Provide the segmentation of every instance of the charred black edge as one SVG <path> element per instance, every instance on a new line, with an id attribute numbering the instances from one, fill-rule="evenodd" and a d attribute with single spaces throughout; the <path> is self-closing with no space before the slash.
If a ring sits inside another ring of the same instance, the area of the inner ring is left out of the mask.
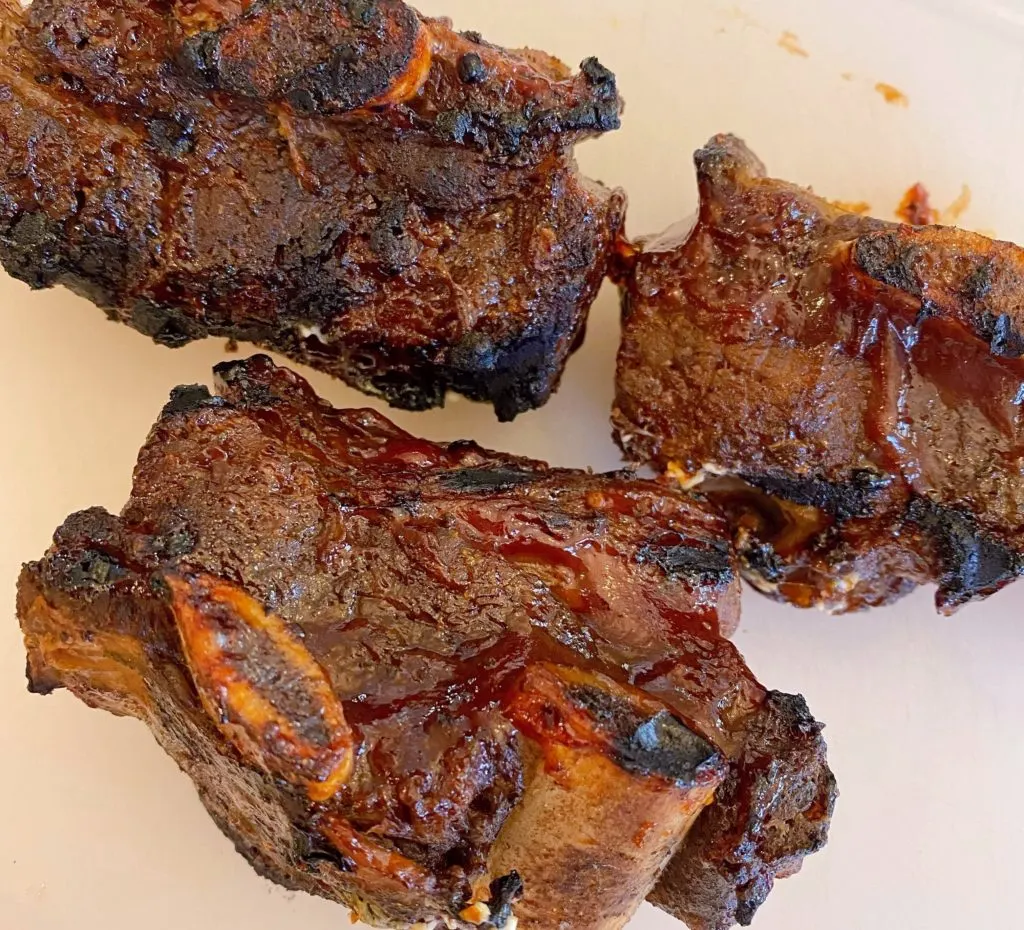
<path id="1" fill-rule="evenodd" d="M 279 370 L 269 356 L 258 354 L 245 359 L 233 360 L 218 363 L 213 369 L 215 377 L 221 381 L 240 396 L 245 406 L 264 407 L 272 406 L 280 402 L 281 398 L 274 395 L 269 386 L 253 376 L 259 374 L 260 369 L 271 372 Z"/>
<path id="2" fill-rule="evenodd" d="M 131 246 L 111 235 L 98 233 L 86 243 L 70 244 L 64 223 L 37 209 L 19 211 L 0 228 L 0 261 L 7 273 L 36 290 L 63 285 L 104 309 L 111 318 L 116 318 L 110 309 L 113 303 L 112 295 L 123 292 L 127 276 L 127 269 L 138 256 Z M 0 191 L 0 207 L 4 207 L 4 195 Z"/>
<path id="3" fill-rule="evenodd" d="M 393 408 L 422 411 L 445 406 L 449 391 L 493 406 L 501 423 L 543 406 L 557 390 L 569 357 L 582 345 L 588 317 L 610 258 L 608 246 L 595 251 L 585 279 L 575 279 L 547 296 L 547 305 L 516 331 L 500 336 L 473 331 L 451 346 L 439 343 L 412 349 L 396 349 L 382 340 L 355 345 L 336 340 L 325 346 L 315 339 L 296 336 L 296 324 L 302 320 L 289 318 L 274 332 L 211 331 L 211 335 L 234 336 L 283 354 L 342 379 L 360 391 L 383 398 Z M 622 221 L 622 197 L 614 192 L 612 202 L 600 220 L 609 223 L 609 238 L 616 236 Z"/>
<path id="4" fill-rule="evenodd" d="M 466 468 L 444 473 L 439 480 L 441 485 L 447 489 L 461 493 L 471 494 L 478 493 L 482 494 L 512 491 L 540 480 L 544 475 L 536 471 L 508 466 Z"/>
<path id="5" fill-rule="evenodd" d="M 386 344 L 352 347 L 332 345 L 332 354 L 323 359 L 294 335 L 295 324 L 289 320 L 273 331 L 242 331 L 233 327 L 204 326 L 178 310 L 146 301 L 137 303 L 130 320 L 131 326 L 166 347 L 176 348 L 203 337 L 231 337 L 258 344 L 340 377 L 357 389 L 380 396 L 393 407 L 413 411 L 423 411 L 444 406 L 449 391 L 493 406 L 500 422 L 509 422 L 522 414 L 543 406 L 557 389 L 567 360 L 580 346 L 591 302 L 569 301 L 517 333 L 499 340 L 480 333 L 470 334 L 444 354 L 447 358 L 439 363 L 429 352 L 397 358 Z M 218 365 L 214 372 L 228 380 L 239 381 L 245 362 L 234 361 Z M 358 359 L 373 358 L 378 371 L 360 369 Z M 244 392 L 251 403 L 269 403 L 265 395 L 261 401 L 252 390 Z M 66 281 L 47 281 L 45 286 Z"/>
<path id="6" fill-rule="evenodd" d="M 169 417 L 176 414 L 187 413 L 206 407 L 212 407 L 225 406 L 222 398 L 214 397 L 206 386 L 197 384 L 179 386 L 172 389 L 169 400 L 160 413 L 161 419 Z"/>
<path id="7" fill-rule="evenodd" d="M 53 546 L 43 559 L 29 566 L 47 585 L 63 591 L 100 591 L 131 575 L 119 555 L 121 548 L 119 519 L 99 506 L 69 515 L 53 535 Z"/>
<path id="8" fill-rule="evenodd" d="M 437 114 L 430 128 L 434 134 L 446 142 L 469 145 L 502 158 L 514 158 L 522 154 L 529 140 L 544 139 L 570 134 L 602 134 L 620 129 L 623 101 L 619 94 L 615 74 L 592 56 L 581 63 L 581 75 L 589 91 L 589 97 L 571 108 L 538 110 L 531 100 L 519 111 L 506 110 L 490 111 L 475 106 L 471 94 L 461 108 L 443 111 Z M 488 76 L 473 67 L 471 80 L 461 79 L 469 86 L 481 84 Z M 458 63 L 461 76 L 464 58 Z"/>
<path id="9" fill-rule="evenodd" d="M 78 552 L 64 553 L 66 561 L 63 567 L 68 589 L 72 590 L 85 588 L 104 589 L 117 582 L 128 574 L 117 558 L 105 552 L 90 548 Z"/>
<path id="10" fill-rule="evenodd" d="M 1017 359 L 1024 357 L 1024 334 L 1015 328 L 1012 318 L 1006 313 L 997 314 L 987 310 L 982 310 L 977 319 L 976 325 L 979 336 L 988 342 L 993 355 L 1000 358 Z"/>
<path id="11" fill-rule="evenodd" d="M 801 859 L 819 852 L 827 845 L 830 825 L 838 795 L 838 788 L 834 774 L 827 763 L 826 747 L 822 735 L 825 726 L 814 718 L 803 695 L 794 695 L 771 690 L 767 696 L 765 707 L 769 719 L 774 718 L 775 727 L 784 734 L 790 747 L 805 747 L 804 751 L 819 755 L 821 764 L 815 784 L 816 792 L 796 818 L 808 824 L 809 835 L 799 848 L 789 851 L 789 855 L 780 855 L 762 880 L 738 886 L 736 920 L 742 926 L 751 926 L 757 912 L 767 899 L 780 870 L 788 869 L 794 856 Z M 780 756 L 780 747 L 769 742 L 767 754 L 776 759 Z"/>
<path id="12" fill-rule="evenodd" d="M 321 864 L 327 864 L 333 866 L 343 872 L 354 872 L 356 867 L 354 863 L 340 852 L 331 844 L 314 832 L 299 831 L 295 835 L 294 857 L 303 865 L 311 869 L 317 870 Z"/>
<path id="13" fill-rule="evenodd" d="M 62 682 L 55 677 L 48 678 L 45 673 L 38 673 L 33 670 L 31 656 L 26 659 L 25 673 L 27 684 L 27 689 L 30 694 L 41 696 L 48 696 L 63 688 Z"/>
<path id="14" fill-rule="evenodd" d="M 894 230 L 865 235 L 856 240 L 853 251 L 854 261 L 865 274 L 877 281 L 901 291 L 917 299 L 923 297 L 923 287 L 917 268 L 921 253 L 920 248 L 915 244 L 906 240 L 899 230 Z"/>
<path id="15" fill-rule="evenodd" d="M 759 579 L 770 585 L 776 585 L 784 581 L 786 570 L 785 561 L 780 557 L 771 543 L 750 537 L 741 540 L 737 547 L 739 556 L 748 579 L 754 578 Z"/>
<path id="16" fill-rule="evenodd" d="M 963 299 L 974 304 L 984 301 L 991 293 L 994 283 L 995 263 L 993 259 L 986 259 L 973 270 L 970 274 L 966 276 L 961 286 L 960 293 Z"/>
<path id="17" fill-rule="evenodd" d="M 425 128 L 446 142 L 470 145 L 505 159 L 521 155 L 528 140 L 548 138 L 564 134 L 606 133 L 620 129 L 623 106 L 615 75 L 593 56 L 580 63 L 581 76 L 589 92 L 587 98 L 572 107 L 538 110 L 530 101 L 520 111 L 482 109 L 471 93 L 461 108 L 442 111 Z M 412 10 L 396 11 L 404 15 L 402 46 L 370 67 L 357 57 L 358 42 L 340 45 L 328 61 L 315 64 L 282 81 L 273 98 L 287 100 L 299 114 L 337 113 L 354 110 L 384 94 L 396 74 L 401 73 L 410 63 L 421 26 L 420 20 Z M 266 91 L 255 87 L 224 58 L 221 51 L 222 38 L 232 23 L 215 32 L 203 32 L 186 40 L 178 57 L 178 66 L 191 80 L 204 89 L 224 91 L 252 99 L 266 99 Z M 468 89 L 486 82 L 490 76 L 480 56 L 471 52 L 456 62 L 457 77 Z M 376 11 L 376 4 L 354 0 L 347 5 Z"/>
<path id="18" fill-rule="evenodd" d="M 546 403 L 558 387 L 568 358 L 580 347 L 585 333 L 586 321 L 611 257 L 607 246 L 591 258 L 592 276 L 583 281 L 575 280 L 549 297 L 549 304 L 522 329 L 502 337 L 473 332 L 451 347 L 435 346 L 418 354 L 397 352 L 386 344 L 352 347 L 334 343 L 322 353 L 296 334 L 296 326 L 309 316 L 310 301 L 303 302 L 301 314 L 284 312 L 279 324 L 244 326 L 220 325 L 191 315 L 172 303 L 141 297 L 125 310 L 114 310 L 127 288 L 125 269 L 142 258 L 127 244 L 98 237 L 83 247 L 69 242 L 64 224 L 38 211 L 18 213 L 0 232 L 0 259 L 10 274 L 36 289 L 64 285 L 103 308 L 111 319 L 120 320 L 167 348 L 177 348 L 210 336 L 251 342 L 341 378 L 359 390 L 382 397 L 395 408 L 420 411 L 444 406 L 449 390 L 494 407 L 499 421 L 507 422 Z M 402 232 L 394 233 L 397 216 L 381 217 L 393 237 L 381 239 L 380 246 L 394 262 L 402 263 Z M 615 193 L 602 218 L 613 241 L 619 235 L 624 212 L 621 194 Z M 376 370 L 363 371 L 358 362 L 363 355 L 378 353 L 381 361 Z M 231 288 L 210 287 L 218 299 L 225 299 Z M 338 297 L 337 307 L 345 305 L 344 297 Z"/>
<path id="19" fill-rule="evenodd" d="M 274 6 L 289 5 L 278 0 L 253 5 L 239 18 L 214 31 L 204 31 L 185 40 L 178 54 L 177 63 L 182 72 L 201 88 L 261 101 L 286 100 L 298 113 L 309 115 L 348 112 L 364 106 L 387 91 L 396 76 L 402 74 L 411 62 L 422 25 L 415 11 L 403 4 L 387 3 L 384 10 L 378 0 L 343 0 L 356 36 L 334 47 L 326 60 L 313 63 L 275 62 L 283 72 L 273 88 L 259 88 L 252 83 L 244 68 L 225 58 L 222 49 L 224 37 L 234 28 L 263 15 L 272 14 Z M 402 39 L 395 47 L 373 49 L 368 55 L 362 53 L 362 38 L 379 29 L 381 16 L 398 17 Z M 296 71 L 287 74 L 289 67 L 298 67 Z M 317 16 L 315 8 L 309 15 Z"/>
<path id="20" fill-rule="evenodd" d="M 1018 552 L 983 531 L 974 516 L 964 511 L 946 507 L 924 499 L 916 499 L 910 506 L 908 519 L 927 533 L 934 542 L 942 571 L 939 581 L 940 590 L 937 599 L 940 608 L 951 610 L 997 592 L 1024 574 L 1024 553 Z"/>
<path id="21" fill-rule="evenodd" d="M 695 585 L 725 585 L 731 582 L 735 576 L 732 550 L 726 540 L 708 539 L 706 547 L 687 542 L 675 544 L 652 542 L 641 547 L 636 556 L 637 563 L 656 565 L 670 580 L 683 580 Z"/>
<path id="22" fill-rule="evenodd" d="M 771 496 L 781 498 L 797 505 L 814 507 L 841 521 L 868 516 L 873 512 L 875 497 L 891 485 L 891 478 L 867 469 L 857 469 L 851 473 L 848 481 L 841 483 L 810 476 L 800 477 L 778 472 L 771 472 L 762 474 L 740 473 L 738 477 L 751 486 Z"/>
<path id="23" fill-rule="evenodd" d="M 154 567 L 161 554 L 167 559 L 174 557 L 161 552 L 161 547 L 172 542 L 163 536 L 152 537 L 149 552 L 138 551 L 132 558 L 126 555 L 123 528 L 119 519 L 102 508 L 92 508 L 69 516 L 55 532 L 53 546 L 43 559 L 31 566 L 45 587 L 74 595 L 87 600 L 110 591 L 124 582 L 135 582 L 140 576 L 140 562 L 152 558 Z"/>
<path id="24" fill-rule="evenodd" d="M 579 301 L 567 309 L 557 309 L 519 332 L 502 339 L 472 333 L 445 353 L 440 363 L 427 351 L 417 358 L 407 353 L 398 359 L 386 344 L 351 347 L 333 343 L 328 354 L 323 356 L 294 335 L 295 323 L 289 319 L 273 330 L 243 331 L 236 327 L 202 326 L 179 310 L 146 302 L 138 304 L 129 323 L 159 344 L 173 349 L 205 337 L 228 337 L 251 342 L 338 377 L 359 390 L 380 397 L 397 409 L 424 411 L 444 406 L 449 391 L 493 406 L 500 422 L 510 422 L 520 415 L 545 405 L 558 387 L 567 361 L 580 345 L 592 301 Z M 363 370 L 358 362 L 363 358 L 374 358 L 376 370 Z M 69 282 L 53 280 L 35 287 Z M 565 349 L 566 336 L 574 336 Z"/>
<path id="25" fill-rule="evenodd" d="M 768 692 L 763 707 L 748 720 L 746 746 L 736 750 L 728 776 L 716 793 L 716 802 L 704 810 L 649 897 L 650 902 L 695 927 L 722 930 L 738 923 L 747 927 L 768 896 L 779 874 L 792 874 L 802 859 L 821 850 L 827 844 L 829 827 L 838 794 L 835 777 L 828 765 L 822 725 L 812 717 L 803 696 Z M 797 799 L 801 809 L 780 815 L 777 803 Z M 808 790 L 779 796 L 781 786 L 793 787 L 802 781 Z"/>
<path id="26" fill-rule="evenodd" d="M 568 357 L 577 346 L 575 340 L 567 352 L 561 348 L 566 336 L 581 326 L 589 310 L 589 306 L 577 310 L 575 319 L 563 321 L 553 318 L 535 322 L 517 334 L 497 340 L 483 334 L 471 334 L 451 349 L 446 360 L 440 363 L 424 360 L 416 364 L 374 374 L 350 369 L 345 379 L 358 388 L 381 397 L 394 407 L 414 411 L 421 411 L 444 406 L 449 391 L 465 396 L 470 400 L 492 404 L 500 422 L 510 422 L 520 415 L 543 406 L 558 387 Z M 387 359 L 387 346 L 380 346 L 380 354 Z M 354 352 L 373 354 L 374 347 Z"/>
<path id="27" fill-rule="evenodd" d="M 507 422 L 528 411 L 543 406 L 555 391 L 561 379 L 567 359 L 578 345 L 574 342 L 560 350 L 560 343 L 584 325 L 590 305 L 570 315 L 558 311 L 547 319 L 535 322 L 511 338 L 496 341 L 483 335 L 469 336 L 452 352 L 449 369 L 452 387 L 472 400 L 492 401 L 499 421 Z"/>
<path id="28" fill-rule="evenodd" d="M 149 336 L 155 343 L 170 348 L 179 348 L 205 337 L 208 333 L 207 329 L 179 309 L 165 305 L 146 299 L 139 299 L 130 311 L 130 325 L 144 335 Z"/>
<path id="29" fill-rule="evenodd" d="M 694 783 L 701 773 L 722 764 L 717 748 L 691 730 L 667 711 L 651 716 L 642 714 L 627 702 L 596 687 L 581 685 L 568 689 L 568 697 L 589 713 L 612 738 L 612 760 L 627 772 L 644 776 L 657 776 L 688 785 Z"/>
<path id="30" fill-rule="evenodd" d="M 937 602 L 941 610 L 954 610 L 972 601 L 990 596 L 1024 575 L 1024 552 L 1016 550 L 983 530 L 974 515 L 960 509 L 943 506 L 922 498 L 914 498 L 907 511 L 906 520 L 920 529 L 930 541 L 939 569 Z M 777 584 L 785 579 L 786 561 L 777 554 L 770 542 L 754 538 L 739 541 L 737 548 L 740 559 L 746 572 L 770 584 Z M 803 497 L 782 493 L 761 483 L 759 489 L 797 503 L 813 506 L 842 520 L 870 515 L 870 510 L 853 512 L 832 510 L 811 496 Z"/>
<path id="31" fill-rule="evenodd" d="M 512 918 L 514 905 L 522 898 L 525 890 L 524 882 L 519 873 L 513 870 L 509 873 L 495 879 L 489 886 L 490 894 L 489 908 L 491 913 L 486 925 L 502 930 Z"/>
<path id="32" fill-rule="evenodd" d="M 925 285 L 919 268 L 922 249 L 898 229 L 865 235 L 859 238 L 854 245 L 854 260 L 863 272 L 876 281 L 901 291 L 915 299 L 922 300 L 922 312 L 925 317 L 934 311 L 934 306 L 925 296 Z M 995 261 L 987 258 L 967 275 L 960 288 L 960 297 L 971 305 L 973 324 L 976 334 L 987 343 L 992 354 L 997 357 L 1013 359 L 1024 357 L 1024 334 L 1018 330 L 1009 314 L 991 308 L 985 304 L 994 286 Z"/>

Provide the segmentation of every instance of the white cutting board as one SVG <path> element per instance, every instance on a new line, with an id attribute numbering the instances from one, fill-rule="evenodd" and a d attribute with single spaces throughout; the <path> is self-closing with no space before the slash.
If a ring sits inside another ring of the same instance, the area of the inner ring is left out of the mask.
<path id="1" fill-rule="evenodd" d="M 573 62 L 595 54 L 618 74 L 628 104 L 623 130 L 580 151 L 586 172 L 630 190 L 632 233 L 654 232 L 694 210 L 695 188 L 690 153 L 717 131 L 744 135 L 778 177 L 811 184 L 825 196 L 869 203 L 888 218 L 908 185 L 922 179 L 944 207 L 968 184 L 974 196 L 961 224 L 1024 242 L 1024 2 L 1020 0 L 741 0 L 738 7 L 725 0 L 422 0 L 420 7 L 506 45 L 535 45 Z M 63 291 L 36 294 L 0 275 L 0 820 L 0 930 L 335 930 L 349 923 L 343 908 L 276 889 L 255 875 L 208 819 L 190 785 L 139 723 L 89 710 L 65 693 L 44 699 L 25 693 L 23 651 L 12 607 L 19 563 L 39 556 L 66 514 L 96 504 L 117 511 L 126 498 L 136 453 L 172 385 L 208 380 L 211 366 L 222 358 L 223 340 L 170 351 L 105 321 L 100 312 Z M 771 687 L 804 692 L 826 731 L 842 793 L 828 851 L 810 859 L 800 876 L 781 882 L 755 921 L 759 930 L 969 930 L 1020 927 L 1024 831 L 1019 798 L 1024 776 L 1024 581 L 1016 588 L 947 620 L 933 616 L 929 591 L 888 610 L 841 620 L 785 609 L 749 594 L 739 642 L 756 674 Z M 455 401 L 445 412 L 394 415 L 402 426 L 435 439 L 473 438 L 488 446 L 569 465 L 610 469 L 620 463 L 608 427 L 617 332 L 617 297 L 609 287 L 595 306 L 587 347 L 571 362 L 563 390 L 547 408 L 502 427 L 486 408 Z M 323 376 L 312 375 L 313 384 L 337 405 L 364 405 L 366 399 Z M 633 925 L 648 930 L 678 925 L 647 905 Z M 910 99 L 906 108 L 886 103 L 874 87 L 879 81 L 896 86 Z M 783 32 L 791 32 L 806 57 L 778 45 Z"/>

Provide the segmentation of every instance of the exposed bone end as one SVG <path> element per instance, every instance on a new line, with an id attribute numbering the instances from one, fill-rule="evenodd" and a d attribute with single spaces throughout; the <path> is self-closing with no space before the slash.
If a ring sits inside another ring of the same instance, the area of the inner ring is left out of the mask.
<path id="1" fill-rule="evenodd" d="M 346 784 L 354 765 L 354 736 L 324 671 L 279 617 L 269 614 L 249 595 L 224 581 L 204 576 L 188 579 L 169 575 L 165 580 L 171 591 L 171 603 L 187 660 L 204 707 L 236 749 L 248 762 L 305 789 L 311 801 L 326 802 Z M 315 718 L 303 719 L 284 710 L 299 705 L 307 715 L 315 708 Z M 255 663 L 271 663 L 274 676 L 267 678 L 268 669 Z"/>
<path id="2" fill-rule="evenodd" d="M 711 802 L 725 771 L 717 751 L 657 708 L 658 702 L 596 676 L 572 670 L 548 667 L 528 671 L 510 711 L 530 736 L 525 797 L 503 829 L 489 857 L 489 875 L 499 875 L 515 870 L 522 878 L 525 894 L 514 910 L 526 927 L 592 930 L 616 930 L 626 924 L 677 849 L 702 810 Z"/>
<path id="3" fill-rule="evenodd" d="M 421 23 L 411 56 L 405 70 L 396 76 L 392 84 L 385 93 L 367 103 L 366 108 L 397 105 L 417 95 L 427 81 L 433 62 L 433 38 L 427 26 Z"/>
<path id="4" fill-rule="evenodd" d="M 27 653 L 27 672 L 29 691 L 46 694 L 65 687 L 89 706 L 122 716 L 129 715 L 144 719 L 149 717 L 153 701 L 145 676 L 150 664 L 139 641 L 113 630 L 91 629 L 84 633 L 74 607 L 48 595 L 49 588 L 40 562 L 24 567 L 18 584 L 17 607 Z M 97 556 L 96 566 L 79 562 L 68 567 L 68 573 L 80 573 L 80 587 L 94 598 L 102 598 L 104 581 Z M 111 568 L 104 562 L 102 568 L 109 572 Z"/>
<path id="5" fill-rule="evenodd" d="M 515 913 L 524 926 L 614 930 L 625 925 L 648 893 L 703 808 L 712 801 L 717 781 L 690 785 L 668 783 L 659 778 L 631 775 L 598 753 L 563 748 L 554 754 L 558 768 L 552 771 L 550 758 L 537 751 L 523 802 L 508 821 L 491 855 L 489 872 L 496 875 L 514 868 L 522 874 L 526 892 Z"/>
<path id="6" fill-rule="evenodd" d="M 199 9 L 176 11 L 185 38 L 177 58 L 186 75 L 204 87 L 268 103 L 287 103 L 301 113 L 340 114 L 369 107 L 399 104 L 417 94 L 428 78 L 433 55 L 431 34 L 419 16 L 400 0 L 379 0 L 361 16 L 325 0 L 310 0 L 306 3 L 230 5 L 225 16 L 218 5 L 202 4 Z"/>
<path id="7" fill-rule="evenodd" d="M 142 675 L 146 661 L 137 640 L 115 634 L 98 633 L 85 640 L 78 634 L 60 635 L 59 630 L 74 630 L 74 619 L 48 602 L 41 594 L 30 593 L 31 577 L 27 570 L 21 585 L 22 597 L 29 603 L 21 609 L 28 658 L 27 673 L 31 692 L 46 694 L 61 688 L 68 688 L 88 705 L 120 716 L 129 715 L 146 719 L 152 698 Z"/>

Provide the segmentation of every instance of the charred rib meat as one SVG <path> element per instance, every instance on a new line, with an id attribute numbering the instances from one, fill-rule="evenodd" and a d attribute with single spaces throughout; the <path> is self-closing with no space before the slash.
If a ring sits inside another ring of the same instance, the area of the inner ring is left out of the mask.
<path id="1" fill-rule="evenodd" d="M 252 341 L 329 372 L 398 406 L 417 409 L 440 405 L 449 389 L 492 404 L 503 419 L 543 404 L 557 386 L 567 358 L 582 339 L 587 313 L 604 277 L 609 249 L 621 223 L 625 198 L 579 177 L 571 152 L 576 142 L 618 127 L 621 104 L 613 75 L 592 58 L 575 77 L 556 59 L 535 51 L 511 52 L 418 14 L 400 0 L 178 0 L 157 4 L 136 0 L 37 0 L 24 14 L 15 0 L 0 0 L 0 259 L 11 274 L 35 287 L 68 286 L 159 343 L 174 347 L 209 334 Z"/>
<path id="2" fill-rule="evenodd" d="M 415 439 L 372 412 L 333 410 L 298 377 L 261 357 L 219 366 L 219 395 L 197 386 L 176 389 L 140 455 L 132 496 L 119 518 L 96 509 L 68 518 L 43 560 L 26 566 L 18 590 L 33 690 L 67 687 L 91 706 L 140 717 L 193 780 L 215 821 L 260 872 L 278 882 L 348 904 L 371 923 L 405 927 L 439 919 L 461 927 L 587 928 L 620 928 L 646 894 L 699 930 L 719 930 L 749 919 L 773 884 L 824 843 L 836 791 L 820 730 L 802 699 L 764 690 L 727 638 L 739 611 L 738 573 L 722 519 L 685 495 L 626 475 L 593 476 L 485 451 L 468 442 L 442 446 Z"/>
<path id="3" fill-rule="evenodd" d="M 766 178 L 764 167 L 739 139 L 722 135 L 696 155 L 702 206 L 695 226 L 648 242 L 626 261 L 624 292 L 625 333 L 620 355 L 615 426 L 620 443 L 632 459 L 656 464 L 721 504 L 729 515 L 745 572 L 757 587 L 793 603 L 841 612 L 891 602 L 921 584 L 939 583 L 938 607 L 946 612 L 1003 588 L 1024 569 L 1024 251 L 958 229 L 899 225 L 846 213 L 802 188 Z"/>

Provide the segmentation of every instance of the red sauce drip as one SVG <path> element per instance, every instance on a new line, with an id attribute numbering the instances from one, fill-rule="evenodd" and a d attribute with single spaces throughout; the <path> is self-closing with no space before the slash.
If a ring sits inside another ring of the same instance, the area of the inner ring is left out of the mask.
<path id="1" fill-rule="evenodd" d="M 920 226 L 937 224 L 940 220 L 940 212 L 932 207 L 930 201 L 930 193 L 923 184 L 917 183 L 908 189 L 896 211 L 896 215 L 904 222 L 909 225 Z"/>

